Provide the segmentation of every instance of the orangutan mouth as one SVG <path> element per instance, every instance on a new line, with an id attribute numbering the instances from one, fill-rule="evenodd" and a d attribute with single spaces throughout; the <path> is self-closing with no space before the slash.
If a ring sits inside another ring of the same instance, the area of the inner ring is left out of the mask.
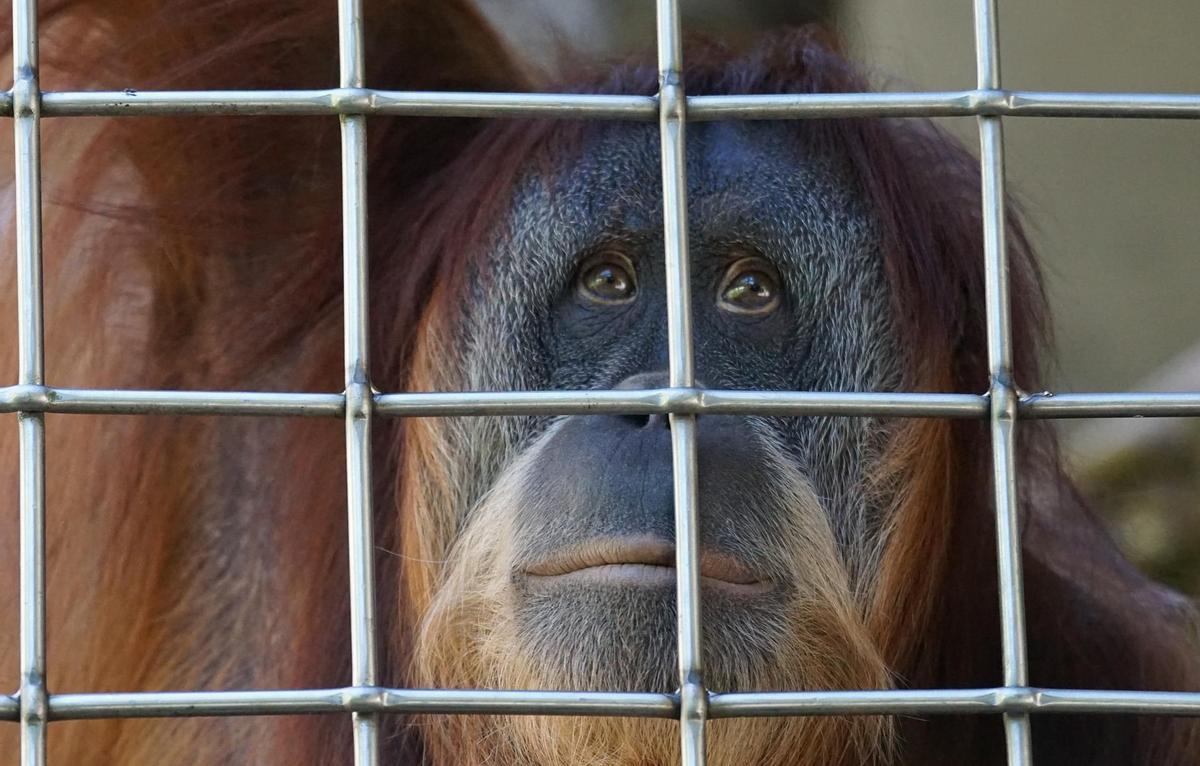
<path id="1" fill-rule="evenodd" d="M 547 585 L 593 585 L 619 587 L 676 587 L 675 547 L 672 543 L 652 538 L 605 538 L 570 547 L 550 554 L 525 567 L 523 572 L 533 581 Z M 762 578 L 736 557 L 709 549 L 702 549 L 700 556 L 700 580 L 702 587 L 716 588 L 739 595 L 750 595 L 769 592 L 774 584 Z"/>

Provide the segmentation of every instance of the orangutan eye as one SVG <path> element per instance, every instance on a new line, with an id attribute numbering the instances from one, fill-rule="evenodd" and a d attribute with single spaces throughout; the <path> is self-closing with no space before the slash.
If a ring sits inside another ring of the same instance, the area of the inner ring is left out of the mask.
<path id="1" fill-rule="evenodd" d="M 721 283 L 718 300 L 719 308 L 732 313 L 757 315 L 769 313 L 777 308 L 781 300 L 778 274 L 772 266 L 761 258 L 750 257 L 738 260 L 728 270 Z"/>
<path id="2" fill-rule="evenodd" d="M 586 298 L 594 302 L 609 304 L 622 303 L 632 300 L 636 292 L 635 269 L 628 258 L 618 252 L 606 251 L 587 260 L 580 269 L 578 280 L 578 290 Z"/>

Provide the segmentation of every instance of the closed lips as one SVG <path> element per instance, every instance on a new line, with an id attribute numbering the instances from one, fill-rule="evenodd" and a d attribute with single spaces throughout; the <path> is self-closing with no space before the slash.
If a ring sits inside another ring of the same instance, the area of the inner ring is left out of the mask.
<path id="1" fill-rule="evenodd" d="M 637 586 L 642 585 L 672 585 L 676 584 L 675 550 L 672 544 L 650 539 L 616 539 L 591 542 L 551 554 L 526 567 L 524 571 L 526 575 L 546 582 Z M 745 594 L 765 592 L 770 589 L 770 583 L 762 579 L 735 557 L 704 548 L 700 555 L 701 584 Z"/>

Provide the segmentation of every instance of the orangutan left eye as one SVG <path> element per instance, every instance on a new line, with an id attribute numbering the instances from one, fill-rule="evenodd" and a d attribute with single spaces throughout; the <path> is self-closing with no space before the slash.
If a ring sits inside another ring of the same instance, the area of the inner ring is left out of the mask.
<path id="1" fill-rule="evenodd" d="M 718 307 L 731 313 L 757 315 L 770 313 L 778 307 L 781 301 L 780 288 L 780 280 L 774 267 L 761 258 L 744 258 L 734 263 L 728 270 L 721 283 L 718 300 Z"/>

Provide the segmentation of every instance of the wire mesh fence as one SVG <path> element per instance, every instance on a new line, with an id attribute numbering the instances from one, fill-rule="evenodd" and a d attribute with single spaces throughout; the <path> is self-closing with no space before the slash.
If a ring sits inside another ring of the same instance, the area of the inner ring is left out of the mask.
<path id="1" fill-rule="evenodd" d="M 363 20 L 358 0 L 339 0 L 340 88 L 325 90 L 145 92 L 41 92 L 38 84 L 37 0 L 13 0 L 13 87 L 0 101 L 14 125 L 19 359 L 17 383 L 0 389 L 0 411 L 17 413 L 20 431 L 20 690 L 0 699 L 0 718 L 20 726 L 22 766 L 46 764 L 46 729 L 50 721 L 75 719 L 316 714 L 353 715 L 355 764 L 379 763 L 378 715 L 392 713 L 585 715 L 675 718 L 679 721 L 683 764 L 704 764 L 706 720 L 750 716 L 999 714 L 1005 721 L 1009 764 L 1031 764 L 1030 714 L 1077 713 L 1200 715 L 1200 693 L 1030 688 L 1027 668 L 1013 434 L 1023 419 L 1200 415 L 1200 394 L 1022 394 L 1011 384 L 1011 342 L 1006 260 L 1003 117 L 1200 118 L 1200 94 L 1020 92 L 1001 88 L 996 0 L 975 0 L 977 88 L 958 92 L 686 96 L 677 0 L 658 0 L 657 38 L 660 87 L 656 96 L 378 91 L 363 81 Z M 341 418 L 345 421 L 352 664 L 345 688 L 266 691 L 49 694 L 45 684 L 45 412 L 84 414 L 159 414 Z M 679 686 L 672 694 L 565 691 L 392 689 L 378 686 L 375 637 L 370 435 L 373 418 L 593 413 L 668 414 L 671 423 L 676 528 Z M 345 391 L 337 394 L 147 391 L 54 388 L 44 380 L 39 123 L 43 117 L 151 115 L 329 115 L 341 120 Z M 992 441 L 1004 685 L 985 689 L 888 690 L 712 693 L 705 688 L 701 649 L 695 418 L 711 414 L 736 414 L 969 418 L 989 421 Z M 669 387 L 655 390 L 452 393 L 376 393 L 372 388 L 367 350 L 366 119 L 373 115 L 658 120 L 661 135 L 669 339 Z M 718 391 L 695 387 L 689 295 L 685 158 L 686 125 L 693 121 L 976 115 L 980 135 L 990 389 L 983 394 Z"/>

